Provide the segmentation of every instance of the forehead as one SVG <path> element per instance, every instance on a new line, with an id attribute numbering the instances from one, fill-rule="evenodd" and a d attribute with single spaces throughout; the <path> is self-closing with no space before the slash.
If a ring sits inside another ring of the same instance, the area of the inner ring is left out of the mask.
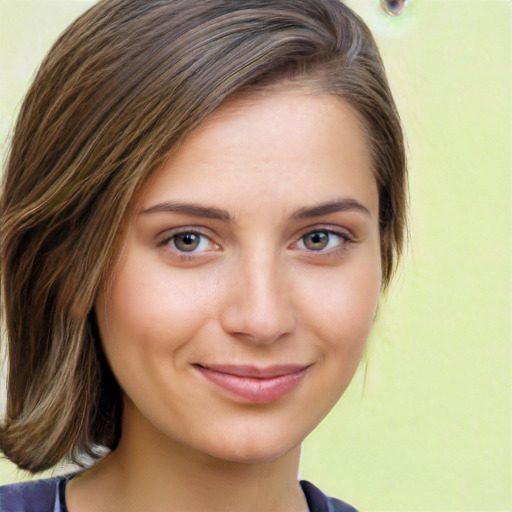
<path id="1" fill-rule="evenodd" d="M 358 118 L 348 104 L 334 96 L 308 94 L 296 91 L 283 91 L 235 100 L 222 107 L 188 136 L 182 145 L 154 175 L 145 189 L 142 200 L 146 208 L 149 202 L 167 201 L 170 196 L 206 202 L 235 200 L 238 196 L 267 198 L 271 201 L 312 203 L 315 195 L 328 196 L 352 195 L 366 201 L 371 209 L 377 210 L 376 186 L 368 144 Z"/>

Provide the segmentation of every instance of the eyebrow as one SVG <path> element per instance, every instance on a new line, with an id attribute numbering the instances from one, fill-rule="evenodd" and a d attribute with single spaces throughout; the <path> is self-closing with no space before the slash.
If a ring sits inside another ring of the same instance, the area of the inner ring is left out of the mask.
<path id="1" fill-rule="evenodd" d="M 179 213 L 199 217 L 213 219 L 231 223 L 235 222 L 234 221 L 233 217 L 225 210 L 213 207 L 205 206 L 194 203 L 186 203 L 170 201 L 167 202 L 159 203 L 142 211 L 141 214 L 147 214 L 160 212 Z"/>
<path id="2" fill-rule="evenodd" d="M 140 214 L 148 214 L 162 212 L 176 213 L 217 220 L 230 223 L 235 223 L 234 217 L 226 210 L 194 203 L 187 203 L 171 201 L 160 203 L 143 210 Z M 358 201 L 351 198 L 341 198 L 335 200 L 307 207 L 300 208 L 291 214 L 290 219 L 291 221 L 303 220 L 339 212 L 352 211 L 359 211 L 371 217 L 371 213 L 368 208 Z"/>
<path id="3" fill-rule="evenodd" d="M 307 207 L 301 208 L 293 213 L 291 216 L 291 220 L 302 220 L 339 212 L 358 211 L 363 213 L 371 217 L 371 213 L 369 209 L 357 200 L 350 198 L 341 198 L 335 200 Z"/>

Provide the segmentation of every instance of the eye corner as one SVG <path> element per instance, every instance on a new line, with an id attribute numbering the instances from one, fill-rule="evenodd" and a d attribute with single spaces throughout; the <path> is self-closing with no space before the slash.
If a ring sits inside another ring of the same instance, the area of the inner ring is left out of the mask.
<path id="1" fill-rule="evenodd" d="M 156 247 L 164 251 L 166 255 L 179 258 L 185 257 L 189 260 L 196 258 L 200 258 L 212 253 L 222 251 L 222 246 L 218 243 L 214 241 L 212 236 L 201 229 L 190 226 L 186 226 L 164 231 L 158 235 L 155 243 Z"/>
<path id="2" fill-rule="evenodd" d="M 298 251 L 300 255 L 317 262 L 327 260 L 331 260 L 342 257 L 349 249 L 357 241 L 353 234 L 347 230 L 330 226 L 315 226 L 302 231 L 288 247 L 291 250 Z M 309 242 L 312 242 L 312 246 Z"/>

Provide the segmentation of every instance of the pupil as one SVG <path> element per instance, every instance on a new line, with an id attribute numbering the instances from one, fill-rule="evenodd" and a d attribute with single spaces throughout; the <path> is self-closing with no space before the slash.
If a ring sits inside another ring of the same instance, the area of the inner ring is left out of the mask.
<path id="1" fill-rule="evenodd" d="M 183 251 L 190 252 L 197 248 L 199 244 L 200 239 L 196 234 L 190 233 L 183 233 L 185 234 L 178 235 L 175 240 L 175 245 L 179 250 Z"/>
<path id="2" fill-rule="evenodd" d="M 328 239 L 328 234 L 324 232 L 313 232 L 315 233 L 308 234 L 305 238 L 304 242 L 306 247 L 311 250 L 319 250 L 323 249 L 327 245 Z"/>

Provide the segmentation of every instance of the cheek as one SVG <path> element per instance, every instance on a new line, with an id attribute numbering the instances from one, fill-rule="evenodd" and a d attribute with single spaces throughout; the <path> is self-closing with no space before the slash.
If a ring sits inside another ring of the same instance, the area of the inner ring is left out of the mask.
<path id="1" fill-rule="evenodd" d="M 356 265 L 338 269 L 334 272 L 327 271 L 321 279 L 317 279 L 317 292 L 314 300 L 304 301 L 304 309 L 308 311 L 306 320 L 318 339 L 322 342 L 324 351 L 340 356 L 342 362 L 347 362 L 353 359 L 359 360 L 363 352 L 370 332 L 373 325 L 379 299 L 381 286 L 381 273 L 380 260 L 374 259 L 367 264 Z"/>
<path id="2" fill-rule="evenodd" d="M 149 347 L 162 351 L 178 349 L 181 344 L 186 342 L 201 325 L 213 316 L 214 299 L 218 286 L 211 278 L 201 272 L 181 273 L 159 263 L 144 265 L 137 264 L 137 258 L 128 258 L 119 268 L 111 287 L 102 293 L 97 301 L 96 310 L 102 340 L 107 354 L 116 357 L 115 352 L 124 351 L 122 357 L 128 357 L 127 347 L 139 357 L 148 357 L 149 353 L 145 349 Z"/>

